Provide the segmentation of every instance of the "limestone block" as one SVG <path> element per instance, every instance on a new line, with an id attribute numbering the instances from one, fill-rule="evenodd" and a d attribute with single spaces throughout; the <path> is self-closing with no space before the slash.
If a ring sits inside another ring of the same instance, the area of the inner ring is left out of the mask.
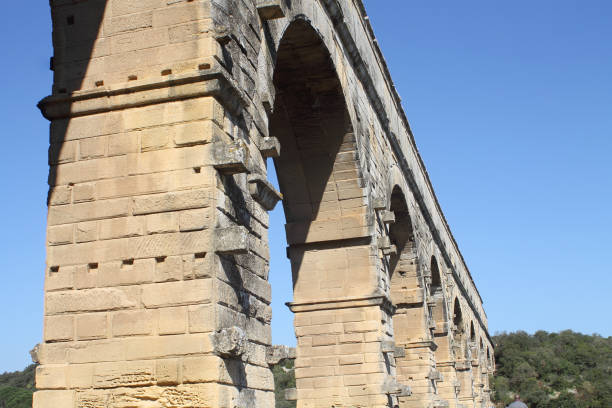
<path id="1" fill-rule="evenodd" d="M 209 37 L 211 30 L 214 30 L 214 23 L 212 19 L 206 19 L 192 22 L 185 24 L 177 25 L 169 28 L 169 40 L 170 44 L 174 44 L 187 42 Z"/>
<path id="2" fill-rule="evenodd" d="M 196 335 L 175 335 L 153 336 L 145 336 L 129 337 L 121 340 L 124 347 L 126 360 L 138 360 L 163 359 L 179 355 L 195 355 L 208 354 L 212 353 L 213 349 L 212 343 L 208 334 L 198 334 Z"/>
<path id="3" fill-rule="evenodd" d="M 263 158 L 276 158 L 280 156 L 281 147 L 279 140 L 275 137 L 265 137 L 262 141 L 259 147 L 260 152 Z"/>
<path id="4" fill-rule="evenodd" d="M 234 377 L 238 385 L 245 386 L 244 382 L 241 378 L 240 374 L 242 362 L 236 364 L 233 360 L 225 361 L 219 357 L 215 356 L 203 356 L 201 357 L 194 357 L 184 358 L 182 362 L 182 375 L 183 383 L 199 383 L 219 380 L 225 383 L 232 383 Z"/>
<path id="5" fill-rule="evenodd" d="M 175 308 L 165 308 L 159 309 L 158 332 L 160 335 L 179 334 L 185 333 L 187 328 L 187 307 L 177 307 Z"/>
<path id="6" fill-rule="evenodd" d="M 168 174 L 149 174 L 147 175 L 131 176 L 107 180 L 101 180 L 96 183 L 96 195 L 98 199 L 106 199 L 141 195 L 146 194 L 151 194 L 165 192 L 169 190 L 172 179 Z"/>
<path id="7" fill-rule="evenodd" d="M 277 346 L 266 347 L 266 361 L 270 366 L 279 364 L 282 360 L 289 359 L 296 359 L 296 350 L 297 349 L 282 345 Z"/>
<path id="8" fill-rule="evenodd" d="M 99 158 L 71 163 L 64 164 L 51 168 L 50 173 L 50 177 L 54 177 L 55 184 L 60 185 L 72 183 L 79 183 L 124 176 L 128 174 L 128 162 L 126 156 L 116 156 L 105 158 Z"/>
<path id="9" fill-rule="evenodd" d="M 130 153 L 135 153 L 138 151 L 139 147 L 137 134 L 133 133 L 128 133 L 126 134 L 110 135 L 108 145 L 108 155 L 111 156 L 120 155 L 124 155 Z"/>
<path id="10" fill-rule="evenodd" d="M 65 225 L 61 225 L 47 228 L 47 240 L 50 245 L 62 245 L 72 243 L 74 238 L 74 225 L 70 224 Z"/>
<path id="11" fill-rule="evenodd" d="M 213 144 L 212 157 L 213 167 L 223 174 L 229 175 L 250 172 L 251 161 L 248 149 L 241 140 L 233 143 L 228 143 L 221 141 Z"/>
<path id="12" fill-rule="evenodd" d="M 180 364 L 178 359 L 167 359 L 165 360 L 157 360 L 156 363 L 155 375 L 157 380 L 157 385 L 175 385 L 179 383 L 179 370 Z"/>
<path id="13" fill-rule="evenodd" d="M 178 256 L 172 256 L 170 257 L 160 257 L 156 258 L 155 273 L 155 282 L 160 282 L 177 281 L 182 279 L 184 274 L 183 267 L 183 261 L 182 257 Z"/>
<path id="14" fill-rule="evenodd" d="M 258 174 L 254 174 L 248 176 L 249 192 L 255 201 L 259 203 L 262 207 L 268 211 L 273 210 L 278 201 L 282 200 L 282 194 L 277 191 L 269 181 L 268 181 L 262 176 Z"/>
<path id="15" fill-rule="evenodd" d="M 83 184 L 79 184 L 74 186 L 73 191 L 73 197 L 74 203 L 77 203 L 89 201 L 93 201 L 95 198 L 95 191 L 94 184 L 90 183 L 85 183 Z"/>
<path id="16" fill-rule="evenodd" d="M 126 130 L 135 130 L 149 128 L 155 126 L 165 126 L 177 123 L 190 122 L 200 120 L 213 120 L 218 124 L 222 125 L 224 121 L 224 108 L 213 98 L 208 97 L 183 101 L 171 102 L 126 110 L 123 114 L 123 122 Z M 215 39 L 203 39 L 202 46 L 206 43 L 216 43 Z"/>
<path id="17" fill-rule="evenodd" d="M 106 155 L 107 140 L 107 136 L 102 136 L 98 137 L 90 138 L 80 140 L 79 145 L 79 154 L 80 160 L 84 160 L 89 159 L 102 157 Z"/>
<path id="18" fill-rule="evenodd" d="M 152 313 L 146 310 L 137 310 L 133 311 L 117 312 L 112 315 L 112 333 L 114 337 L 141 335 L 150 335 L 152 332 L 154 324 Z"/>
<path id="19" fill-rule="evenodd" d="M 247 364 L 245 368 L 246 378 L 246 385 L 251 388 L 256 389 L 270 391 L 274 391 L 274 379 L 271 370 L 267 367 L 261 367 L 250 364 Z"/>
<path id="20" fill-rule="evenodd" d="M 161 127 L 159 128 L 147 129 L 140 131 L 141 151 L 144 152 L 162 149 L 168 146 L 169 140 L 169 136 L 170 130 L 166 127 Z"/>
<path id="21" fill-rule="evenodd" d="M 127 154 L 127 175 L 144 175 L 154 173 L 187 169 L 201 168 L 208 164 L 207 158 L 210 154 L 211 147 L 207 145 L 203 146 L 192 146 L 187 148 L 175 149 L 154 150 L 136 154 Z"/>
<path id="22" fill-rule="evenodd" d="M 109 200 L 89 202 L 63 206 L 54 206 L 49 208 L 48 219 L 49 226 L 72 223 L 96 219 L 102 219 L 127 216 L 129 211 L 129 199 L 118 199 L 116 200 Z"/>
<path id="23" fill-rule="evenodd" d="M 386 224 L 391 224 L 395 222 L 395 213 L 391 211 L 387 211 L 385 210 L 381 212 L 381 220 Z"/>
<path id="24" fill-rule="evenodd" d="M 260 16 L 262 20 L 267 20 L 281 18 L 285 15 L 279 0 L 257 0 L 257 9 Z"/>
<path id="25" fill-rule="evenodd" d="M 150 235 L 152 234 L 165 233 L 177 232 L 179 229 L 179 214 L 174 212 L 167 212 L 163 213 L 149 214 L 146 218 L 146 233 Z"/>
<path id="26" fill-rule="evenodd" d="M 123 129 L 123 114 L 119 112 L 104 113 L 66 119 L 53 120 L 51 123 L 51 138 L 52 142 L 58 142 L 82 139 L 87 138 L 104 135 L 115 134 L 120 133 Z"/>
<path id="27" fill-rule="evenodd" d="M 100 313 L 96 314 L 81 314 L 76 316 L 76 331 L 78 340 L 85 340 L 102 339 L 107 337 L 107 317 L 106 313 Z"/>
<path id="28" fill-rule="evenodd" d="M 75 272 L 75 267 L 60 267 L 58 266 L 49 268 L 49 272 L 45 280 L 45 291 L 49 292 L 54 291 L 70 289 L 74 288 L 74 284 L 75 280 L 74 276 Z"/>
<path id="29" fill-rule="evenodd" d="M 195 306 L 190 306 L 188 310 L 188 327 L 190 333 L 200 333 L 211 332 L 216 329 L 215 314 L 217 307 L 210 305 L 197 305 Z"/>
<path id="30" fill-rule="evenodd" d="M 73 407 L 75 403 L 75 392 L 72 390 L 41 390 L 35 392 L 33 398 L 33 408 L 48 408 L 69 407 Z"/>
<path id="31" fill-rule="evenodd" d="M 128 288 L 97 288 L 95 289 L 85 289 L 76 291 L 62 292 L 52 292 L 47 294 L 46 299 L 46 312 L 50 315 L 69 312 L 88 312 L 123 309 L 136 307 L 138 303 L 138 294 L 135 290 Z"/>
<path id="32" fill-rule="evenodd" d="M 244 331 L 238 327 L 234 326 L 223 329 L 212 334 L 212 338 L 215 354 L 221 357 L 228 358 L 239 358 L 246 352 L 246 337 Z"/>
<path id="33" fill-rule="evenodd" d="M 201 209 L 181 211 L 179 215 L 179 227 L 180 231 L 193 231 L 202 230 L 210 227 L 213 221 L 212 222 L 213 213 L 212 208 L 207 208 L 205 209 Z"/>
<path id="34" fill-rule="evenodd" d="M 93 382 L 94 387 L 99 388 L 131 387 L 153 385 L 155 378 L 155 362 L 151 361 L 134 361 L 130 362 L 99 364 L 94 367 Z"/>
<path id="35" fill-rule="evenodd" d="M 71 203 L 72 197 L 72 188 L 68 186 L 57 186 L 51 188 L 49 192 L 49 200 L 48 198 L 49 205 L 62 205 Z"/>
<path id="36" fill-rule="evenodd" d="M 219 254 L 244 254 L 250 249 L 249 232 L 245 227 L 231 227 L 229 228 L 219 229 L 215 230 L 215 251 Z"/>
<path id="37" fill-rule="evenodd" d="M 63 315 L 59 316 L 49 316 L 45 317 L 45 324 L 44 337 L 45 341 L 71 341 L 74 337 L 74 317 L 70 315 Z"/>
<path id="38" fill-rule="evenodd" d="M 99 224 L 99 239 L 104 240 L 118 238 L 140 236 L 144 234 L 144 225 L 145 217 L 121 217 L 100 221 Z"/>
<path id="39" fill-rule="evenodd" d="M 128 16 L 121 16 L 109 19 L 109 20 L 105 25 L 105 31 L 108 35 L 112 35 L 123 32 L 139 30 L 152 27 L 153 23 L 153 13 L 150 11 L 136 14 L 132 14 Z"/>
<path id="40" fill-rule="evenodd" d="M 134 237 L 78 244 L 78 251 L 75 245 L 68 245 L 49 247 L 48 252 L 48 261 L 51 265 L 64 264 L 70 265 L 91 263 L 95 261 L 101 263 L 131 259 L 148 258 L 208 252 L 211 248 L 211 235 L 207 230 L 201 231 L 150 235 L 142 237 Z"/>
<path id="41" fill-rule="evenodd" d="M 89 242 L 94 241 L 98 239 L 98 224 L 95 220 L 91 222 L 87 222 L 77 223 L 75 230 L 75 239 L 77 243 Z"/>
<path id="42" fill-rule="evenodd" d="M 66 371 L 66 375 L 68 387 L 73 389 L 75 388 L 82 389 L 91 388 L 93 385 L 93 373 L 94 369 L 92 364 L 73 364 L 67 366 Z"/>
<path id="43" fill-rule="evenodd" d="M 155 308 L 177 306 L 196 304 L 209 303 L 212 295 L 212 279 L 197 279 L 188 281 L 157 283 L 142 286 L 142 302 L 146 308 Z"/>
<path id="44" fill-rule="evenodd" d="M 208 120 L 206 121 L 201 121 L 178 125 L 174 127 L 174 143 L 178 146 L 190 146 L 208 143 L 213 140 L 224 140 L 223 131 L 213 120 Z"/>
<path id="45" fill-rule="evenodd" d="M 182 192 L 176 192 L 133 198 L 133 212 L 135 215 L 182 210 L 209 207 L 213 197 L 212 192 L 208 189 L 201 189 Z"/>
<path id="46" fill-rule="evenodd" d="M 156 27 L 165 26 L 170 26 L 174 25 L 199 19 L 210 18 L 211 16 L 211 4 L 207 1 L 197 0 L 194 2 L 184 2 L 173 0 L 175 1 L 166 1 L 166 4 L 173 6 L 160 9 L 154 10 L 154 24 Z"/>
<path id="47" fill-rule="evenodd" d="M 74 162 L 76 160 L 77 142 L 65 142 L 61 144 L 50 144 L 48 155 L 49 155 L 48 165 L 55 165 Z"/>

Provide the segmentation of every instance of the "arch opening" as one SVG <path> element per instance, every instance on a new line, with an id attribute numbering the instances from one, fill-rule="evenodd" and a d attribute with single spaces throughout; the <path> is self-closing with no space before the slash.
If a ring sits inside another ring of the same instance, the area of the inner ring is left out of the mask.
<path id="1" fill-rule="evenodd" d="M 296 366 L 300 366 L 300 358 L 313 354 L 313 348 L 323 342 L 335 342 L 336 332 L 326 332 L 322 329 L 314 333 L 309 327 L 315 321 L 339 321 L 344 309 L 335 309 L 329 305 L 335 301 L 365 296 L 372 275 L 369 262 L 369 239 L 362 178 L 359 169 L 356 141 L 342 86 L 329 52 L 320 36 L 306 20 L 297 19 L 287 27 L 277 49 L 273 81 L 275 92 L 274 106 L 269 115 L 269 134 L 279 140 L 281 148 L 280 155 L 273 160 L 280 191 L 283 195 L 287 249 L 286 254 L 290 261 L 294 300 L 289 305 L 294 314 L 294 322 L 298 348 Z M 313 384 L 296 371 L 296 386 L 302 402 L 314 396 L 325 399 L 325 394 L 311 389 Z M 325 356 L 331 360 L 346 352 L 341 344 L 335 349 L 328 348 Z M 340 388 L 326 390 L 331 394 L 344 394 L 347 390 Z M 275 237 L 270 236 L 270 244 L 275 246 Z M 325 302 L 326 308 L 317 307 Z M 343 384 L 341 377 L 337 382 Z"/>
<path id="2" fill-rule="evenodd" d="M 430 266 L 431 273 L 430 296 L 442 296 L 442 282 L 437 260 L 436 260 L 435 256 L 432 256 Z"/>
<path id="3" fill-rule="evenodd" d="M 412 286 L 416 285 L 417 276 L 416 247 L 412 222 L 405 197 L 399 186 L 395 186 L 392 192 L 390 203 L 390 210 L 395 214 L 395 221 L 389 228 L 389 236 L 393 245 L 396 247 L 396 252 L 389 259 L 389 269 L 391 276 L 392 301 L 396 306 L 402 303 L 401 296 L 396 296 L 394 300 L 393 295 L 394 283 L 400 279 L 410 276 L 414 282 Z"/>
<path id="4" fill-rule="evenodd" d="M 297 19 L 287 28 L 276 53 L 276 62 L 273 80 L 276 94 L 274 108 L 270 117 L 270 135 L 278 138 L 281 146 L 281 154 L 274 161 L 279 187 L 284 197 L 282 202 L 285 215 L 288 249 L 287 253 L 292 265 L 293 283 L 296 300 L 306 293 L 300 287 L 318 287 L 323 290 L 318 297 L 332 297 L 340 295 L 338 288 L 320 286 L 322 275 L 330 276 L 322 270 L 313 270 L 314 265 L 305 256 L 314 248 L 324 251 L 344 246 L 328 242 L 363 237 L 362 231 L 353 231 L 353 237 L 342 228 L 342 221 L 346 216 L 358 217 L 365 213 L 359 204 L 363 195 L 361 191 L 362 182 L 356 157 L 356 143 L 341 84 L 328 51 L 318 34 L 306 21 Z M 309 274 L 303 270 L 304 264 L 308 264 Z M 350 189 L 352 196 L 346 192 Z"/>
<path id="5" fill-rule="evenodd" d="M 473 344 L 477 343 L 476 342 L 476 337 L 474 325 L 473 321 L 471 321 L 470 324 L 470 342 Z"/>
<path id="6" fill-rule="evenodd" d="M 462 333 L 463 331 L 463 318 L 460 304 L 458 298 L 455 298 L 454 304 L 453 315 L 453 321 L 454 329 L 458 332 Z"/>

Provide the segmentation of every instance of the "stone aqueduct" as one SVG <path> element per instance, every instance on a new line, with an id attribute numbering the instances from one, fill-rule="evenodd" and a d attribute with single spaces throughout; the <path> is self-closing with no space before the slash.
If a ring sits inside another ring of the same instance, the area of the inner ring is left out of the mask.
<path id="1" fill-rule="evenodd" d="M 361 0 L 52 0 L 54 91 L 39 104 L 44 116 L 51 121 L 48 229 L 44 341 L 39 348 L 35 408 L 221 408 L 274 407 L 271 355 L 268 214 L 280 198 L 286 214 L 287 252 L 293 273 L 296 352 L 297 407 L 490 407 L 488 377 L 495 366 L 481 299 L 438 204 Z M 267 180 L 267 158 L 272 158 L 278 174 L 280 193 Z"/>

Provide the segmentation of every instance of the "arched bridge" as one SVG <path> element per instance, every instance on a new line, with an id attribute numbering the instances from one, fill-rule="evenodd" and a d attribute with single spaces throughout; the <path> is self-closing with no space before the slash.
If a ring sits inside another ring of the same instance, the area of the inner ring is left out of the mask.
<path id="1" fill-rule="evenodd" d="M 44 116 L 51 121 L 48 232 L 44 342 L 39 346 L 35 408 L 169 408 L 274 407 L 274 383 L 269 365 L 271 312 L 270 307 L 268 213 L 281 199 L 286 214 L 287 252 L 292 267 L 296 342 L 296 398 L 298 407 L 490 407 L 488 377 L 495 365 L 482 301 L 441 211 L 364 8 L 359 0 L 52 0 L 54 91 L 39 104 Z M 267 158 L 272 158 L 279 177 L 280 192 L 267 181 Z"/>

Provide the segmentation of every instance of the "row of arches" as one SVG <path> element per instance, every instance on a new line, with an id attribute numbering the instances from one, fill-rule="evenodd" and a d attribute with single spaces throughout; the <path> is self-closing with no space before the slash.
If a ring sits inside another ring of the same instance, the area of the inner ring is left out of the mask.
<path id="1" fill-rule="evenodd" d="M 333 372 L 340 378 L 343 368 L 313 365 L 340 362 L 355 344 L 343 344 L 343 338 L 364 338 L 361 348 L 372 352 L 366 338 L 380 338 L 378 323 L 388 321 L 387 335 L 402 352 L 392 359 L 384 358 L 387 373 L 369 373 L 369 381 L 384 383 L 388 374 L 412 389 L 412 395 L 405 394 L 383 406 L 429 406 L 437 401 L 449 401 L 454 407 L 469 394 L 472 399 L 476 374 L 469 357 L 471 341 L 479 336 L 460 295 L 451 288 L 446 266 L 438 261 L 442 257 L 430 238 L 403 176 L 392 166 L 389 176 L 392 181 L 385 210 L 393 215 L 393 222 L 378 215 L 380 234 L 388 237 L 390 243 L 380 264 L 376 253 L 376 233 L 372 229 L 372 206 L 368 197 L 372 196 L 382 175 L 364 173 L 374 159 L 363 154 L 370 146 L 360 146 L 360 127 L 353 106 L 346 101 L 358 99 L 353 88 L 348 88 L 350 69 L 345 64 L 341 73 L 337 70 L 343 53 L 329 51 L 330 39 L 319 35 L 327 29 L 315 30 L 305 18 L 299 17 L 279 31 L 271 88 L 274 94 L 273 110 L 269 113 L 269 134 L 277 137 L 282 147 L 280 156 L 274 159 L 285 211 L 288 250 L 293 276 L 295 324 L 298 345 L 297 380 L 299 402 L 316 404 L 326 391 L 321 389 L 311 373 Z M 372 307 L 363 300 L 377 287 L 383 287 L 392 307 Z M 372 329 L 359 329 L 358 334 L 344 331 L 350 324 L 338 325 L 349 316 L 359 316 L 361 325 Z M 339 395 L 347 391 L 339 385 L 344 380 L 329 379 L 329 395 Z M 324 329 L 341 331 L 312 333 L 315 320 L 330 326 Z M 325 350 L 325 359 L 313 357 L 321 350 Z M 370 399 L 367 406 L 379 406 L 378 400 Z M 479 355 L 484 353 L 486 342 L 482 340 Z M 375 279 L 374 271 L 386 271 Z M 342 305 L 352 301 L 350 311 Z M 459 370 L 456 363 L 460 363 L 467 369 Z M 325 404 L 337 397 L 326 397 Z M 486 348 L 490 360 L 490 344 Z"/>
<path id="2" fill-rule="evenodd" d="M 392 318 L 394 343 L 406 349 L 406 356 L 396 358 L 398 380 L 414 385 L 414 395 L 399 401 L 406 404 L 415 399 L 437 401 L 446 400 L 464 404 L 476 401 L 488 402 L 488 376 L 494 365 L 489 341 L 484 339 L 484 331 L 476 329 L 472 312 L 462 301 L 461 295 L 450 288 L 457 287 L 451 274 L 444 273 L 448 268 L 444 265 L 440 265 L 433 245 L 428 246 L 418 242 L 416 237 L 423 238 L 427 234 L 417 230 L 419 226 L 411 216 L 406 196 L 399 185 L 394 185 L 389 202 L 389 210 L 396 220 L 387 229 L 391 244 L 394 248 L 387 260 L 390 298 L 394 307 Z M 421 373 L 415 373 L 414 361 L 421 361 Z M 420 262 L 420 258 L 425 258 L 426 262 Z"/>

